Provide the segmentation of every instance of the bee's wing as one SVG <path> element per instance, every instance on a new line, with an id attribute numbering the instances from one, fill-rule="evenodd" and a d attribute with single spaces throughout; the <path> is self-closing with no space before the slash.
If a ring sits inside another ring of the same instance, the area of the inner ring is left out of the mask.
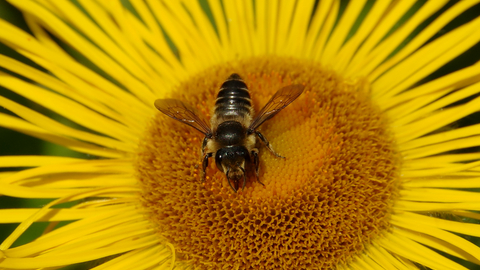
<path id="1" fill-rule="evenodd" d="M 168 116 L 174 119 L 182 122 L 196 129 L 206 135 L 211 135 L 211 130 L 209 126 L 202 118 L 198 116 L 193 108 L 176 99 L 157 99 L 154 104 L 157 109 Z"/>
<path id="2" fill-rule="evenodd" d="M 304 85 L 296 84 L 295 85 L 291 85 L 284 87 L 277 91 L 262 109 L 255 118 L 249 127 L 249 131 L 252 131 L 259 127 L 260 125 L 274 116 L 296 99 L 299 95 L 300 96 L 304 89 Z"/>

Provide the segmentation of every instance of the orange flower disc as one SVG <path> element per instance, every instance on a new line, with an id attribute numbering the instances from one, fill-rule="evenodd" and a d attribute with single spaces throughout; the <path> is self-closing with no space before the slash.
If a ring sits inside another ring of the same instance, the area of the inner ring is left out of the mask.
<path id="1" fill-rule="evenodd" d="M 230 74 L 235 72 L 242 76 L 250 90 L 254 106 L 257 112 L 279 88 L 294 83 L 305 84 L 305 91 L 300 97 L 276 116 L 259 128 L 278 153 L 287 159 L 276 158 L 260 142 L 260 179 L 265 185 L 258 184 L 250 171 L 246 189 L 235 194 L 228 184 L 225 175 L 218 171 L 212 158 L 207 172 L 207 181 L 202 183 L 200 177 L 201 160 L 200 151 L 203 134 L 158 112 L 152 120 L 139 147 L 136 165 L 138 178 L 143 190 L 141 195 L 143 203 L 162 238 L 173 244 L 180 260 L 193 262 L 200 269 L 328 269 L 338 264 L 348 262 L 352 255 L 357 254 L 375 237 L 388 229 L 390 210 L 397 193 L 400 165 L 393 138 L 388 129 L 387 120 L 380 110 L 371 102 L 368 85 L 361 81 L 348 81 L 314 63 L 284 58 L 255 58 L 247 61 L 235 62 L 212 68 L 178 86 L 172 97 L 196 107 L 200 115 L 209 120 L 219 87 Z"/>

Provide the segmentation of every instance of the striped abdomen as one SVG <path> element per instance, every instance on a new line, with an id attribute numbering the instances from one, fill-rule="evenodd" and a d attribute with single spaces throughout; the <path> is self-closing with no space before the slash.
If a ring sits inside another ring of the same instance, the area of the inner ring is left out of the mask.
<path id="1" fill-rule="evenodd" d="M 253 111 L 249 91 L 246 85 L 238 74 L 234 73 L 223 83 L 217 96 L 214 113 L 221 122 L 231 120 L 239 121 L 248 125 L 245 121 L 249 123 L 254 112 Z"/>

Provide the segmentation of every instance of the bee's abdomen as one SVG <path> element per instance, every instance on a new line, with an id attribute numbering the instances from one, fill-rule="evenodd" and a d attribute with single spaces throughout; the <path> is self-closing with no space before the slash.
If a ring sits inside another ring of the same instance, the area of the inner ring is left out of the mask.
<path id="1" fill-rule="evenodd" d="M 249 91 L 246 85 L 243 81 L 239 75 L 234 73 L 223 83 L 217 96 L 215 107 L 215 114 L 223 116 L 240 117 L 244 117 L 251 114 L 251 103 Z"/>

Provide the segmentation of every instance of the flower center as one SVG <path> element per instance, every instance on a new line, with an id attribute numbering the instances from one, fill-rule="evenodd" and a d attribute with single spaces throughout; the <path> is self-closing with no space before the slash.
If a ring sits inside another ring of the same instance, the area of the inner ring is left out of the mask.
<path id="1" fill-rule="evenodd" d="M 240 73 L 249 89 L 254 109 L 257 113 L 278 89 L 289 84 L 303 84 L 306 88 L 301 96 L 277 115 L 263 124 L 259 129 L 276 151 L 287 159 L 277 158 L 257 139 L 260 160 L 259 179 L 265 186 L 255 180 L 254 173 L 250 172 L 245 189 L 235 193 L 229 186 L 225 174 L 218 170 L 212 158 L 206 171 L 207 179 L 203 184 L 200 177 L 202 165 L 200 154 L 203 135 L 194 129 L 159 112 L 152 120 L 139 147 L 136 166 L 138 179 L 143 189 L 142 200 L 161 237 L 174 245 L 180 259 L 202 268 L 235 269 L 287 269 L 330 268 L 339 263 L 347 263 L 352 256 L 359 253 L 372 239 L 388 229 L 390 209 L 396 196 L 399 176 L 400 160 L 383 114 L 370 100 L 368 84 L 362 81 L 350 82 L 314 63 L 287 58 L 264 57 L 235 62 L 212 68 L 179 85 L 173 97 L 196 108 L 201 118 L 210 119 L 218 90 L 230 73 Z"/>

